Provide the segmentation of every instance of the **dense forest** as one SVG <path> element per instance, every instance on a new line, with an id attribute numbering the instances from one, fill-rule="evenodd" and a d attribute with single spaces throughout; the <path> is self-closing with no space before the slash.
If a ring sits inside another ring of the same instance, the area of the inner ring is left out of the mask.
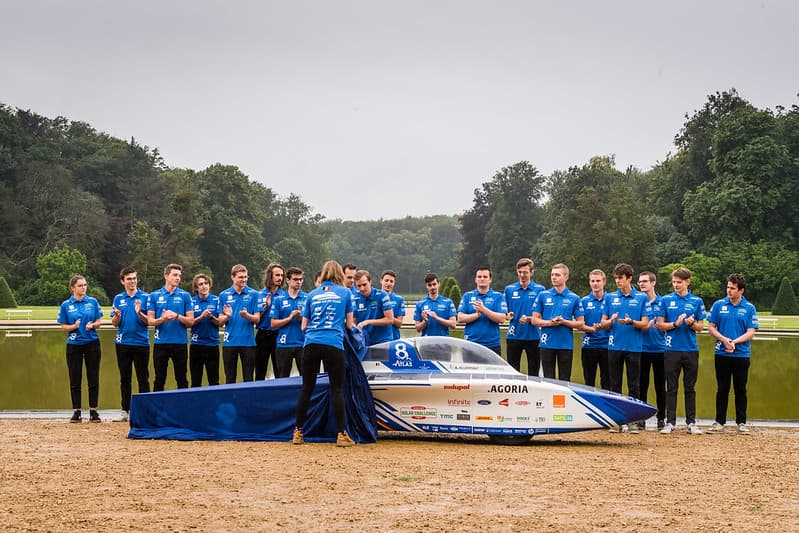
<path id="1" fill-rule="evenodd" d="M 83 123 L 0 105 L 0 271 L 22 304 L 56 304 L 67 295 L 65 275 L 77 270 L 88 273 L 94 294 L 103 299 L 119 290 L 117 274 L 121 266 L 132 264 L 139 270 L 143 288 L 150 291 L 162 283 L 161 268 L 173 261 L 186 267 L 185 279 L 202 270 L 217 277 L 216 290 L 226 286 L 230 265 L 243 262 L 251 271 L 251 285 L 260 287 L 260 274 L 270 261 L 300 266 L 312 273 L 328 258 L 354 263 L 374 273 L 390 267 L 398 273 L 398 293 L 423 293 L 423 276 L 429 270 L 456 277 L 465 290 L 471 288 L 474 268 L 489 263 L 495 271 L 495 288 L 513 280 L 515 259 L 529 255 L 536 263 L 536 280 L 548 285 L 548 266 L 564 261 L 573 271 L 569 285 L 578 292 L 587 292 L 587 273 L 594 268 L 609 270 L 620 260 L 659 274 L 661 293 L 670 291 L 668 273 L 679 263 L 695 272 L 693 290 L 708 300 L 721 296 L 726 273 L 743 272 L 749 282 L 747 296 L 761 306 L 770 307 L 782 278 L 799 283 L 799 108 L 757 109 L 734 90 L 711 94 L 700 109 L 686 115 L 684 125 L 675 137 L 675 151 L 648 170 L 616 168 L 613 155 L 602 155 L 545 177 L 528 161 L 514 162 L 487 178 L 461 214 L 374 221 L 326 220 L 295 195 L 279 197 L 266 185 L 253 181 L 234 166 L 216 164 L 201 170 L 170 168 L 156 148 L 111 137 Z"/>

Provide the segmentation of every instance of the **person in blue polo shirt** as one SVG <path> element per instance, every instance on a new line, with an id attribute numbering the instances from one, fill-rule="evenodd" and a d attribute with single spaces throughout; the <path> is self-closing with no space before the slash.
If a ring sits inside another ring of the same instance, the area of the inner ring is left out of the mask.
<path id="1" fill-rule="evenodd" d="M 643 331 L 649 327 L 651 311 L 647 295 L 633 288 L 632 283 L 634 271 L 631 265 L 621 262 L 614 267 L 614 275 L 617 291 L 606 295 L 604 304 L 603 325 L 610 326 L 608 341 L 608 363 L 611 391 L 621 393 L 623 376 L 625 365 L 627 379 L 628 395 L 637 399 L 640 394 L 640 363 L 643 338 Z M 637 422 L 620 427 L 622 432 L 638 432 L 640 428 Z M 610 430 L 614 432 L 620 430 L 615 427 Z"/>
<path id="2" fill-rule="evenodd" d="M 508 311 L 509 323 L 506 338 L 507 359 L 509 364 L 518 371 L 520 370 L 522 353 L 526 354 L 528 375 L 538 376 L 540 368 L 539 344 L 540 336 L 540 329 L 532 323 L 532 316 L 533 304 L 538 293 L 545 290 L 544 286 L 536 283 L 533 279 L 534 269 L 534 262 L 528 258 L 520 258 L 516 264 L 516 269 L 518 281 L 507 286 L 504 292 L 504 297 Z"/>
<path id="3" fill-rule="evenodd" d="M 285 275 L 284 267 L 277 263 L 270 263 L 265 270 L 263 280 L 264 289 L 260 293 L 262 305 L 260 312 L 261 319 L 257 325 L 255 360 L 255 380 L 264 380 L 267 375 L 269 362 L 271 359 L 273 375 L 277 376 L 277 339 L 278 331 L 271 326 L 270 310 L 274 300 L 285 294 L 283 287 Z"/>
<path id="4" fill-rule="evenodd" d="M 379 289 L 371 288 L 371 276 L 367 270 L 359 270 L 355 276 L 355 285 L 358 293 L 355 299 L 354 317 L 358 327 L 364 329 L 368 334 L 369 344 L 372 345 L 393 340 L 393 333 L 392 326 L 394 318 L 393 305 L 388 294 Z"/>
<path id="5" fill-rule="evenodd" d="M 504 323 L 507 317 L 507 308 L 504 295 L 491 289 L 492 272 L 488 266 L 481 266 L 476 269 L 475 276 L 476 289 L 463 294 L 458 310 L 458 320 L 466 324 L 464 331 L 464 339 L 483 345 L 502 356 L 500 338 L 500 324 Z"/>
<path id="6" fill-rule="evenodd" d="M 80 275 L 73 275 L 68 286 L 73 295 L 61 304 L 57 320 L 62 330 L 68 333 L 66 341 L 66 355 L 73 412 L 70 422 L 77 423 L 81 421 L 82 381 L 82 369 L 85 361 L 90 413 L 90 422 L 101 422 L 97 409 L 99 397 L 99 380 L 101 353 L 100 341 L 96 330 L 100 327 L 102 314 L 98 301 L 87 294 L 87 283 L 85 277 Z"/>
<path id="7" fill-rule="evenodd" d="M 270 309 L 271 327 L 278 329 L 277 344 L 277 366 L 275 378 L 290 377 L 292 365 L 295 361 L 298 370 L 302 370 L 302 351 L 304 343 L 304 334 L 301 328 L 302 322 L 301 316 L 307 295 L 301 289 L 304 278 L 303 270 L 297 267 L 292 267 L 287 270 L 288 288 L 286 292 L 274 300 Z"/>
<path id="8" fill-rule="evenodd" d="M 328 261 L 323 265 L 321 277 L 322 284 L 308 295 L 302 314 L 302 328 L 305 332 L 305 342 L 302 359 L 302 386 L 297 402 L 295 429 L 293 433 L 292 444 L 304 444 L 303 425 L 306 419 L 312 393 L 315 387 L 319 369 L 322 362 L 328 374 L 334 414 L 338 430 L 336 446 L 353 446 L 355 443 L 346 431 L 346 414 L 344 393 L 345 367 L 344 337 L 346 328 L 350 328 L 354 325 L 351 290 L 342 286 L 344 276 L 340 265 L 335 261 Z"/>
<path id="9" fill-rule="evenodd" d="M 400 329 L 405 315 L 405 305 L 404 298 L 394 292 L 396 280 L 396 273 L 392 270 L 386 270 L 381 273 L 381 289 L 388 294 L 391 300 L 393 313 L 392 332 L 394 341 L 401 337 Z"/>
<path id="10" fill-rule="evenodd" d="M 561 262 L 552 267 L 550 275 L 552 288 L 539 292 L 533 305 L 533 324 L 541 328 L 541 335 L 539 345 L 543 373 L 544 377 L 555 379 L 557 362 L 557 379 L 570 381 L 573 356 L 574 338 L 573 329 L 581 330 L 584 324 L 584 312 L 579 296 L 565 286 L 569 278 L 569 268 Z"/>
<path id="11" fill-rule="evenodd" d="M 111 322 L 117 329 L 115 340 L 117 363 L 120 375 L 121 409 L 120 415 L 114 422 L 128 422 L 132 390 L 132 374 L 135 369 L 139 393 L 150 392 L 149 375 L 150 341 L 146 311 L 148 295 L 139 289 L 137 271 L 129 266 L 120 271 L 120 282 L 125 289 L 113 299 Z"/>
<path id="12" fill-rule="evenodd" d="M 456 310 L 452 300 L 439 294 L 439 279 L 437 274 L 430 272 L 425 277 L 425 283 L 428 295 L 425 299 L 418 302 L 415 307 L 414 318 L 416 331 L 425 336 L 450 336 L 450 330 L 456 326 Z"/>
<path id="13" fill-rule="evenodd" d="M 224 326 L 222 356 L 226 380 L 227 384 L 236 383 L 239 358 L 241 359 L 242 377 L 244 382 L 253 381 L 255 365 L 255 340 L 254 325 L 260 321 L 263 302 L 261 294 L 247 285 L 248 277 L 248 271 L 244 265 L 236 264 L 231 269 L 232 286 L 219 294 L 219 323 Z"/>
<path id="14" fill-rule="evenodd" d="M 712 305 L 708 321 L 708 331 L 716 340 L 714 351 L 715 357 L 715 371 L 717 384 L 715 420 L 710 430 L 714 432 L 723 432 L 726 419 L 731 380 L 734 390 L 736 423 L 739 433 L 750 433 L 747 423 L 747 383 L 750 364 L 750 342 L 759 326 L 756 308 L 742 296 L 746 288 L 746 280 L 741 274 L 730 274 L 727 279 L 726 293 L 727 297 L 717 301 Z"/>
<path id="15" fill-rule="evenodd" d="M 692 272 L 683 266 L 672 271 L 672 285 L 675 291 L 662 298 L 662 305 L 657 327 L 665 333 L 666 350 L 664 354 L 664 370 L 666 378 L 667 411 L 665 427 L 660 432 L 666 434 L 672 433 L 676 424 L 676 407 L 680 373 L 683 373 L 685 409 L 688 433 L 697 435 L 703 433 L 696 423 L 696 401 L 695 386 L 698 374 L 699 356 L 696 334 L 703 329 L 703 325 L 706 314 L 703 300 L 689 292 Z"/>
<path id="16" fill-rule="evenodd" d="M 154 335 L 153 358 L 155 376 L 153 391 L 164 391 L 169 360 L 173 361 L 173 368 L 178 388 L 188 388 L 187 369 L 188 356 L 187 341 L 187 330 L 193 323 L 194 313 L 190 294 L 179 287 L 182 275 L 182 266 L 173 263 L 166 266 L 164 270 L 165 286 L 149 294 L 147 312 L 149 325 L 155 328 Z"/>
<path id="17" fill-rule="evenodd" d="M 596 383 L 597 369 L 599 372 L 600 388 L 610 390 L 610 381 L 608 363 L 608 346 L 609 326 L 603 326 L 602 321 L 604 310 L 606 275 L 602 269 L 594 269 L 589 274 L 589 285 L 592 291 L 581 299 L 581 304 L 584 310 L 584 324 L 582 328 L 583 334 L 581 346 L 581 359 L 585 384 L 594 387 Z"/>
<path id="18" fill-rule="evenodd" d="M 192 283 L 192 287 L 194 294 L 192 298 L 194 317 L 190 335 L 189 370 L 191 381 L 191 387 L 198 387 L 202 385 L 202 378 L 205 371 L 209 385 L 219 385 L 219 342 L 220 344 L 218 313 L 219 301 L 218 297 L 210 292 L 213 284 L 212 278 L 208 275 L 200 273 L 194 276 Z"/>
<path id="19" fill-rule="evenodd" d="M 640 387 L 639 399 L 647 403 L 651 367 L 652 381 L 655 391 L 656 405 L 658 409 L 656 414 L 657 428 L 662 430 L 665 425 L 666 401 L 664 363 L 665 337 L 664 333 L 656 328 L 662 305 L 662 297 L 655 291 L 657 279 L 655 274 L 650 271 L 640 273 L 638 283 L 640 290 L 646 294 L 649 300 L 652 317 L 648 328 L 644 330 L 641 356 Z"/>

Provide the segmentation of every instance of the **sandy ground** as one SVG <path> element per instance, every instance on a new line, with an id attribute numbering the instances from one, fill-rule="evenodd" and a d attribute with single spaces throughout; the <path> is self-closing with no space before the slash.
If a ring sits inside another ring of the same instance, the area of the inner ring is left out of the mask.
<path id="1" fill-rule="evenodd" d="M 594 432 L 536 438 L 528 446 L 495 446 L 477 438 L 382 436 L 377 444 L 344 449 L 328 444 L 144 441 L 127 439 L 126 423 L 70 424 L 63 419 L 0 420 L 0 531 L 192 531 L 254 530 L 265 531 L 660 531 L 799 531 L 799 429 L 756 428 L 749 437 L 735 434 L 690 436 L 682 432 L 667 436 L 650 431 L 635 435 Z"/>

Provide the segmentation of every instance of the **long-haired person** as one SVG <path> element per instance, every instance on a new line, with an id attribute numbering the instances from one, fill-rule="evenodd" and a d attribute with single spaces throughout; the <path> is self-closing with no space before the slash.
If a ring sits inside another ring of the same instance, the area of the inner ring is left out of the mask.
<path id="1" fill-rule="evenodd" d="M 83 366 L 85 362 L 89 397 L 90 422 L 101 422 L 97 409 L 99 394 L 99 377 L 101 354 L 100 341 L 96 330 L 100 327 L 102 312 L 97 299 L 87 295 L 87 283 L 84 276 L 76 274 L 70 279 L 69 286 L 72 296 L 61 304 L 57 320 L 62 330 L 68 333 L 66 341 L 66 355 L 73 412 L 70 422 L 76 423 L 81 421 L 82 381 Z"/>
<path id="2" fill-rule="evenodd" d="M 320 362 L 324 362 L 324 367 L 328 374 L 338 432 L 337 446 L 351 446 L 355 443 L 346 432 L 346 416 L 344 394 L 345 366 L 345 354 L 343 342 L 345 329 L 354 326 L 352 307 L 352 294 L 350 290 L 342 286 L 344 279 L 343 271 L 338 262 L 330 260 L 323 265 L 321 278 L 322 284 L 308 295 L 302 314 L 302 328 L 305 332 L 305 337 L 301 370 L 303 385 L 297 402 L 296 423 L 292 441 L 294 445 L 304 443 L 303 428 L 311 396 L 316 383 Z"/>

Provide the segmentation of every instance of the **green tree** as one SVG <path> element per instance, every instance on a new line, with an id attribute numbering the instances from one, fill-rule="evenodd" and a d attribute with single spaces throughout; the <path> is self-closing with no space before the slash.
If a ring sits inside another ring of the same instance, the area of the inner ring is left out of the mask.
<path id="1" fill-rule="evenodd" d="M 775 315 L 799 315 L 799 303 L 798 303 L 790 281 L 787 277 L 783 277 L 778 291 L 772 307 L 772 313 Z"/>
<path id="2" fill-rule="evenodd" d="M 448 296 L 452 286 L 458 284 L 453 276 L 445 276 L 441 281 L 439 288 L 439 293 L 443 295 Z"/>
<path id="3" fill-rule="evenodd" d="M 17 304 L 13 294 L 8 284 L 3 276 L 0 276 L 0 308 L 13 308 L 17 307 Z"/>
<path id="4" fill-rule="evenodd" d="M 456 308 L 457 309 L 460 304 L 462 297 L 462 293 L 459 285 L 456 283 L 450 287 L 450 291 L 446 296 L 452 300 Z"/>
<path id="5" fill-rule="evenodd" d="M 20 299 L 27 305 L 52 305 L 59 304 L 69 296 L 68 284 L 72 275 L 79 274 L 86 276 L 87 264 L 86 256 L 81 252 L 65 245 L 39 257 L 36 262 L 36 270 L 40 277 L 24 285 L 18 291 Z"/>

